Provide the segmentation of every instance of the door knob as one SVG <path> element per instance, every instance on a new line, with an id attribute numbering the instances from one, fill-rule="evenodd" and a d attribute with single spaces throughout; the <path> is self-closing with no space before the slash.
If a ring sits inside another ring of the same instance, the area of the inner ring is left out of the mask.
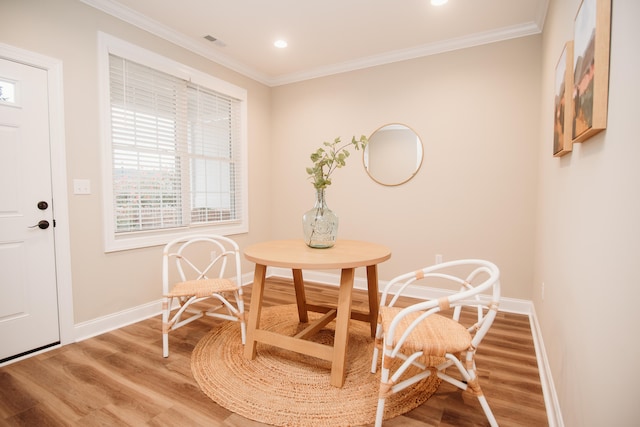
<path id="1" fill-rule="evenodd" d="M 27 228 L 33 228 L 38 227 L 43 230 L 48 228 L 50 224 L 49 223 L 47 220 L 40 220 L 37 224 L 29 227 Z"/>
<path id="2" fill-rule="evenodd" d="M 37 205 L 38 209 L 42 210 L 46 210 L 48 207 L 48 203 L 45 201 L 39 201 Z"/>

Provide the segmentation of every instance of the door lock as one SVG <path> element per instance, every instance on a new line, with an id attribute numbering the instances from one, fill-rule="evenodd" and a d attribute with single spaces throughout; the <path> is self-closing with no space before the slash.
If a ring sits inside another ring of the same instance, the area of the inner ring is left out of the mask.
<path id="1" fill-rule="evenodd" d="M 50 223 L 46 220 L 40 220 L 37 224 L 29 227 L 27 228 L 33 228 L 37 227 L 44 230 L 45 229 L 47 229 L 50 225 Z"/>

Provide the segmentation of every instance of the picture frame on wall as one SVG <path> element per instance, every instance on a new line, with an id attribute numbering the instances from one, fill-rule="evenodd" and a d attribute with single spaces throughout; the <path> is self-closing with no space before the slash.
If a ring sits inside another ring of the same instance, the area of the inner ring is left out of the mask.
<path id="1" fill-rule="evenodd" d="M 555 75 L 554 123 L 554 132 L 553 155 L 559 157 L 564 155 L 572 151 L 573 142 L 572 137 L 572 112 L 573 108 L 572 104 L 573 82 L 573 40 L 566 43 L 556 66 Z"/>
<path id="2" fill-rule="evenodd" d="M 611 0 L 583 0 L 577 12 L 574 24 L 574 50 L 572 71 L 573 75 L 573 87 L 572 100 L 573 104 L 572 125 L 572 142 L 583 142 L 599 132 L 606 129 L 608 96 L 610 40 L 611 22 Z"/>

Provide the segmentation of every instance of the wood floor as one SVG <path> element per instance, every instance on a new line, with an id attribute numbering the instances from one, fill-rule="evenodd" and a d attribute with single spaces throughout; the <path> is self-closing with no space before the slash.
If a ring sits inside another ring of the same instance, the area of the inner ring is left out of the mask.
<path id="1" fill-rule="evenodd" d="M 201 319 L 170 334 L 170 358 L 161 358 L 161 320 L 158 316 L 78 343 L 65 346 L 0 368 L 0 425 L 13 426 L 226 426 L 256 427 L 265 425 L 241 417 L 215 404 L 201 392 L 191 374 L 190 357 L 192 349 L 205 334 L 220 323 L 213 319 Z M 497 420 L 501 426 L 547 426 L 547 420 L 528 317 L 501 312 L 478 351 L 477 362 L 480 374 L 480 383 Z M 423 405 L 404 415 L 385 422 L 384 426 L 480 426 L 488 424 L 476 399 L 444 382 L 435 394 Z M 291 282 L 281 279 L 268 279 L 265 294 L 269 305 L 295 302 Z M 335 301 L 335 288 L 307 285 L 307 301 Z M 363 309 L 366 305 L 366 292 L 354 291 L 354 306 Z M 251 299 L 249 286 L 246 300 Z"/>

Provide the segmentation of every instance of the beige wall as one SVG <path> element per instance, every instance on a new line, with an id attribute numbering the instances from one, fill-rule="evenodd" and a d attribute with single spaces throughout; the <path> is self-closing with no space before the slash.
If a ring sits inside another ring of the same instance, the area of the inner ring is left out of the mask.
<path id="1" fill-rule="evenodd" d="M 380 265 L 380 278 L 387 280 L 398 274 L 432 264 L 437 253 L 446 260 L 469 257 L 493 259 L 502 269 L 504 296 L 530 299 L 533 270 L 533 244 L 535 232 L 537 158 L 539 134 L 540 72 L 540 37 L 527 37 L 293 84 L 273 89 L 273 201 L 271 205 L 274 237 L 299 237 L 301 232 L 300 216 L 313 205 L 314 191 L 304 169 L 311 164 L 308 155 L 323 143 L 341 135 L 345 141 L 353 136 L 369 135 L 384 123 L 397 122 L 406 124 L 419 134 L 424 144 L 424 163 L 415 178 L 402 186 L 386 188 L 370 179 L 363 168 L 362 153 L 352 151 L 346 167 L 336 171 L 327 193 L 328 206 L 340 216 L 339 238 L 371 240 L 387 245 L 392 249 L 392 259 Z"/>
<path id="2" fill-rule="evenodd" d="M 552 157 L 553 78 L 555 66 L 565 42 L 573 38 L 573 21 L 581 0 L 551 1 L 543 38 L 541 132 L 539 143 L 539 207 L 533 296 L 566 426 L 636 426 L 640 419 L 637 385 L 639 374 L 640 345 L 636 339 L 640 290 L 636 267 L 640 257 L 640 166 L 640 145 L 637 135 L 640 84 L 638 80 L 640 41 L 640 2 L 627 0 L 613 1 L 610 66 L 609 109 L 607 129 L 584 143 L 574 145 L 573 152 L 559 159 Z M 545 287 L 544 300 L 540 288 L 544 281 Z"/>
<path id="3" fill-rule="evenodd" d="M 2 2 L 3 23 L 0 27 L 0 42 L 62 60 L 64 77 L 64 107 L 67 160 L 74 315 L 76 324 L 158 300 L 161 296 L 161 248 L 157 247 L 105 254 L 103 250 L 102 225 L 101 163 L 98 92 L 98 76 L 97 33 L 103 31 L 247 89 L 248 97 L 250 169 L 249 184 L 249 203 L 253 208 L 250 213 L 250 234 L 237 236 L 240 245 L 267 239 L 270 235 L 269 209 L 256 209 L 268 205 L 270 192 L 268 170 L 264 170 L 265 160 L 269 155 L 269 136 L 271 120 L 269 110 L 271 93 L 269 88 L 94 9 L 76 0 L 11 0 Z M 72 182 L 74 178 L 91 179 L 92 195 L 73 195 Z M 245 270 L 252 268 L 247 262 Z"/>

